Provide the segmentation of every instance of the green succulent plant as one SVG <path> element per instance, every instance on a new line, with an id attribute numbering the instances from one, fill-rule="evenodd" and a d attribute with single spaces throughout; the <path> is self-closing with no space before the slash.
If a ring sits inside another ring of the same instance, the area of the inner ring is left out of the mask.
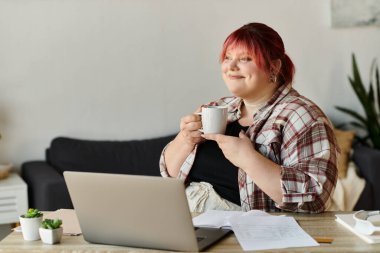
<path id="1" fill-rule="evenodd" d="M 62 220 L 60 219 L 46 219 L 42 221 L 41 226 L 42 228 L 47 229 L 51 229 L 51 230 L 59 228 L 62 224 Z"/>
<path id="2" fill-rule="evenodd" d="M 29 208 L 26 214 L 22 215 L 22 217 L 27 218 L 35 218 L 40 217 L 44 214 L 37 209 Z"/>
<path id="3" fill-rule="evenodd" d="M 352 77 L 348 77 L 350 83 L 352 87 L 364 110 L 365 115 L 360 114 L 354 110 L 338 106 L 334 107 L 338 110 L 349 115 L 356 120 L 347 123 L 350 124 L 366 131 L 367 135 L 363 137 L 358 137 L 361 142 L 376 149 L 380 149 L 380 92 L 379 69 L 376 60 L 373 60 L 371 67 L 369 83 L 369 89 L 367 90 L 364 85 L 360 75 L 355 56 L 355 54 L 352 54 Z"/>

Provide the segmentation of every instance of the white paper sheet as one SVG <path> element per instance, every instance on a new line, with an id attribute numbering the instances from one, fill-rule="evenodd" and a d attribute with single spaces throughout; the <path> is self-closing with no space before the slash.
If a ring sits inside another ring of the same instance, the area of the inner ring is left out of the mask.
<path id="1" fill-rule="evenodd" d="M 213 228 L 230 227 L 230 225 L 228 219 L 231 217 L 235 216 L 239 216 L 243 214 L 243 212 L 239 211 L 225 211 L 209 210 L 204 213 L 200 214 L 200 215 L 193 218 L 193 225 L 196 227 L 209 227 Z"/>
<path id="2" fill-rule="evenodd" d="M 292 247 L 304 247 L 319 246 L 319 244 L 301 228 L 293 217 L 275 216 L 266 216 L 244 215 L 229 218 L 229 222 L 243 250 L 255 250 L 276 249 Z"/>
<path id="3" fill-rule="evenodd" d="M 236 211 L 225 211 L 213 210 L 209 210 L 204 213 L 198 216 L 193 218 L 193 224 L 195 227 L 199 227 L 224 228 L 230 228 L 230 226 L 229 219 L 233 217 L 246 216 L 246 215 L 263 216 L 269 216 L 269 214 L 265 212 L 258 210 L 252 210 L 248 212 Z"/>

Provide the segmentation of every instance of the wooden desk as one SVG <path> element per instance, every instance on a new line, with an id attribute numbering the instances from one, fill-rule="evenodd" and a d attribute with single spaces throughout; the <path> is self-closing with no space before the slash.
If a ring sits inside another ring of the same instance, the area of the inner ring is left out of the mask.
<path id="1" fill-rule="evenodd" d="M 335 239 L 331 244 L 322 244 L 318 247 L 300 248 L 293 248 L 281 250 L 270 250 L 270 252 L 380 252 L 380 244 L 368 244 L 335 221 L 335 216 L 336 212 L 328 212 L 321 214 L 301 214 L 287 213 L 287 215 L 295 217 L 303 229 L 312 236 L 323 236 Z M 115 246 L 91 244 L 84 241 L 83 236 L 64 236 L 61 243 L 56 245 L 47 245 L 39 241 L 28 242 L 23 240 L 21 233 L 13 232 L 0 242 L 0 252 L 18 252 L 22 251 L 45 252 L 125 252 L 169 252 L 167 251 L 151 250 L 131 248 Z M 232 234 L 207 250 L 206 252 L 224 252 L 228 253 L 239 252 L 244 252 L 241 248 L 235 236 Z"/>

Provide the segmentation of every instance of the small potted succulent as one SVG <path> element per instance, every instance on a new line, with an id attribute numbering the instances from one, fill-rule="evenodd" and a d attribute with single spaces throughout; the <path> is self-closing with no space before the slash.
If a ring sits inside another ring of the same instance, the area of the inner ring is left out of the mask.
<path id="1" fill-rule="evenodd" d="M 60 242 L 62 237 L 63 232 L 63 228 L 61 227 L 62 223 L 62 220 L 58 219 L 46 219 L 42 221 L 41 226 L 39 229 L 40 236 L 42 241 L 47 244 L 55 244 Z"/>
<path id="2" fill-rule="evenodd" d="M 24 240 L 31 241 L 40 239 L 39 230 L 40 224 L 41 226 L 42 218 L 43 214 L 37 209 L 29 208 L 26 214 L 20 216 L 19 218 L 21 226 L 23 236 Z"/>

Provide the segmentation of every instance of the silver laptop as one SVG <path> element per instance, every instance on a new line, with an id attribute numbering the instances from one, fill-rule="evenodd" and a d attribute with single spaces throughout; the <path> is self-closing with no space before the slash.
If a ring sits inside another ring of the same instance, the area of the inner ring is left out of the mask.
<path id="1" fill-rule="evenodd" d="M 168 178 L 101 173 L 73 172 L 65 171 L 64 176 L 82 231 L 85 240 L 92 243 L 116 245 L 134 247 L 184 251 L 201 251 L 222 238 L 231 231 L 222 229 L 194 228 L 186 197 L 184 184 L 182 180 Z"/>

